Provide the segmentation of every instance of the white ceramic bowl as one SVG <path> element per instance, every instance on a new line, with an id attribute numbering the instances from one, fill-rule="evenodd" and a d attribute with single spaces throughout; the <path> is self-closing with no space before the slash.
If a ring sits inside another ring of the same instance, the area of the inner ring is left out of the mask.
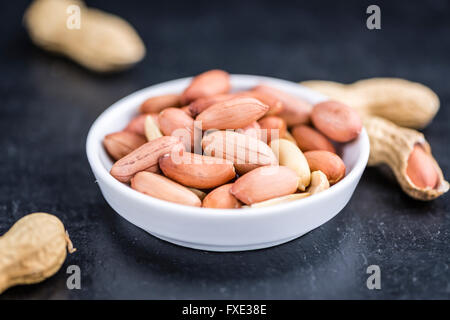
<path id="1" fill-rule="evenodd" d="M 112 163 L 101 143 L 106 134 L 121 130 L 138 111 L 139 105 L 148 97 L 169 93 L 181 92 L 187 86 L 191 79 L 185 78 L 148 87 L 123 98 L 104 111 L 93 124 L 88 135 L 86 148 L 88 159 L 104 198 L 115 211 L 130 222 L 157 237 L 176 244 L 192 248 L 216 251 L 235 251 L 259 249 L 277 245 L 299 237 L 323 224 L 335 216 L 346 205 L 353 193 L 366 166 L 369 154 L 369 140 L 364 129 L 357 140 L 342 146 L 341 155 L 347 168 L 346 177 L 326 191 L 301 200 L 270 207 L 238 210 L 201 208 L 185 206 L 161 200 L 142 194 L 119 182 L 109 174 Z M 313 104 L 327 99 L 324 96 L 298 84 L 273 78 L 245 75 L 231 75 L 232 90 L 248 89 L 263 82 L 303 98 Z"/>

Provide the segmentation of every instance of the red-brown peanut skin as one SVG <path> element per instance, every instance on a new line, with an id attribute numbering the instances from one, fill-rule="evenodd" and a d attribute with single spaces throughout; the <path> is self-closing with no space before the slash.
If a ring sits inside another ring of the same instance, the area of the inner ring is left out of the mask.
<path id="1" fill-rule="evenodd" d="M 181 95 L 181 103 L 185 105 L 195 100 L 200 98 L 229 92 L 231 86 L 229 77 L 228 73 L 222 70 L 210 70 L 194 77 L 190 84 Z"/>
<path id="2" fill-rule="evenodd" d="M 120 181 L 125 183 L 129 182 L 134 175 L 138 172 L 147 170 L 156 171 L 158 168 L 158 159 L 163 155 L 168 153 L 175 152 L 178 154 L 182 154 L 185 146 L 180 142 L 178 138 L 169 136 L 164 136 L 148 142 L 144 144 L 116 162 L 113 165 L 110 172 L 113 177 Z"/>
<path id="3" fill-rule="evenodd" d="M 114 160 L 118 160 L 128 154 L 142 145 L 147 142 L 145 138 L 133 132 L 124 131 L 120 131 L 106 135 L 103 141 L 103 145 L 108 153 Z"/>
<path id="4" fill-rule="evenodd" d="M 180 95 L 176 94 L 168 94 L 159 96 L 151 97 L 144 101 L 140 107 L 140 113 L 158 113 L 164 109 L 171 107 L 180 107 L 181 105 L 180 99 Z"/>
<path id="5" fill-rule="evenodd" d="M 202 112 L 211 106 L 219 102 L 225 101 L 230 99 L 234 97 L 236 95 L 232 94 L 220 94 L 216 95 L 200 98 L 190 103 L 188 107 L 190 112 L 193 117 L 195 117 Z"/>
<path id="6" fill-rule="evenodd" d="M 290 194 L 296 192 L 298 186 L 299 178 L 295 171 L 285 166 L 264 166 L 253 170 L 245 174 L 236 180 L 230 191 L 238 200 L 248 205 L 270 199 Z"/>
<path id="7" fill-rule="evenodd" d="M 408 162 L 406 172 L 411 181 L 416 187 L 424 189 L 427 188 L 434 188 L 438 183 L 439 177 L 432 159 L 430 155 L 419 145 L 415 145 L 408 159 Z"/>
<path id="8" fill-rule="evenodd" d="M 273 96 L 275 100 L 281 101 L 282 105 L 281 111 L 277 115 L 285 120 L 288 127 L 290 127 L 299 124 L 307 124 L 310 120 L 310 114 L 312 109 L 312 105 L 306 101 L 302 99 L 275 88 L 262 84 L 256 87 L 251 91 L 256 92 L 261 94 Z"/>
<path id="9" fill-rule="evenodd" d="M 254 121 L 254 122 L 247 126 L 240 129 L 237 129 L 236 132 L 253 137 L 257 139 L 260 139 L 261 137 L 261 128 L 257 121 Z"/>
<path id="10" fill-rule="evenodd" d="M 194 121 L 185 111 L 180 108 L 167 108 L 160 112 L 158 118 L 158 122 L 159 128 L 163 134 L 167 136 L 173 134 L 175 130 L 181 129 L 185 129 L 186 136 L 180 137 L 185 145 L 186 151 L 191 151 L 193 146 L 194 140 Z"/>
<path id="11" fill-rule="evenodd" d="M 217 129 L 237 129 L 245 127 L 251 124 L 262 117 L 268 110 L 268 106 L 253 98 L 247 97 L 237 97 L 214 104 L 205 110 L 196 117 L 196 121 L 202 121 L 202 130 Z"/>
<path id="12" fill-rule="evenodd" d="M 182 107 L 179 109 L 186 113 L 189 117 L 192 117 L 192 115 L 189 109 L 189 106 L 186 106 Z"/>
<path id="13" fill-rule="evenodd" d="M 200 207 L 201 203 L 200 199 L 191 191 L 185 187 L 163 176 L 148 172 L 138 172 L 131 180 L 131 187 L 135 190 L 155 198 L 185 205 Z"/>
<path id="14" fill-rule="evenodd" d="M 276 156 L 270 147 L 262 141 L 252 136 L 237 132 L 231 131 L 216 131 L 205 136 L 202 140 L 202 147 L 205 153 L 205 154 L 220 158 L 227 159 L 233 161 L 235 168 L 239 175 L 242 175 L 258 167 L 279 164 Z"/>
<path id="15" fill-rule="evenodd" d="M 337 152 L 331 142 L 323 134 L 307 125 L 299 125 L 292 128 L 292 134 L 295 139 L 297 144 L 303 153 L 304 152 L 318 150 L 323 150 L 335 153 Z"/>
<path id="16" fill-rule="evenodd" d="M 241 202 L 234 197 L 230 192 L 230 190 L 233 184 L 229 183 L 221 186 L 213 190 L 204 198 L 202 203 L 202 207 L 208 208 L 231 209 L 241 208 Z"/>
<path id="17" fill-rule="evenodd" d="M 362 123 L 361 119 L 356 111 L 345 104 L 335 101 L 325 101 L 314 106 L 311 115 L 312 122 L 319 131 L 332 140 L 339 142 L 347 142 L 357 138 L 362 129 Z"/>
<path id="18" fill-rule="evenodd" d="M 304 153 L 311 171 L 312 172 L 320 170 L 326 175 L 331 186 L 339 181 L 345 176 L 346 168 L 344 163 L 340 157 L 334 153 L 327 151 L 319 150 L 317 151 L 309 151 Z"/>
<path id="19" fill-rule="evenodd" d="M 132 119 L 124 129 L 124 131 L 132 132 L 142 136 L 145 136 L 145 120 L 147 115 L 145 114 L 140 114 Z"/>
<path id="20" fill-rule="evenodd" d="M 268 109 L 267 115 L 275 115 L 279 114 L 282 110 L 283 109 L 283 105 L 282 101 L 275 96 L 270 93 L 271 92 L 266 92 L 262 90 L 250 90 L 252 91 L 247 91 L 239 92 L 235 95 L 240 96 L 245 96 L 252 97 L 256 99 L 269 106 L 269 111 Z"/>
<path id="21" fill-rule="evenodd" d="M 173 131 L 181 128 L 185 128 L 189 130 L 192 130 L 194 124 L 194 120 L 184 111 L 179 108 L 168 108 L 162 111 L 161 111 L 158 117 L 158 121 L 159 127 L 161 131 L 164 135 L 171 135 Z"/>
<path id="22" fill-rule="evenodd" d="M 266 130 L 267 138 L 267 144 L 269 144 L 272 139 L 273 134 L 272 130 L 277 130 L 279 131 L 274 131 L 278 133 L 278 137 L 274 137 L 275 139 L 284 137 L 286 133 L 287 128 L 286 123 L 283 119 L 277 116 L 266 116 L 258 121 L 258 125 L 259 124 L 261 129 Z"/>
<path id="23" fill-rule="evenodd" d="M 185 152 L 182 157 L 175 159 L 169 154 L 164 156 L 159 159 L 159 164 L 160 168 L 166 176 L 180 183 L 185 186 L 202 189 L 207 189 L 219 186 L 229 181 L 235 177 L 235 170 L 232 162 L 227 160 Z"/>

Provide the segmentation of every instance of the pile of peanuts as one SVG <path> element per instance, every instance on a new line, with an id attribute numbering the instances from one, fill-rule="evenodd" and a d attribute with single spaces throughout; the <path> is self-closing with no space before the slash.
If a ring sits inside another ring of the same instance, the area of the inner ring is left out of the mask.
<path id="1" fill-rule="evenodd" d="M 346 166 L 336 151 L 333 141 L 342 144 L 356 139 L 362 130 L 362 121 L 353 109 L 339 102 L 328 101 L 313 105 L 302 99 L 262 83 L 247 91 L 231 92 L 230 77 L 227 72 L 220 70 L 211 70 L 195 76 L 184 92 L 151 97 L 144 101 L 139 108 L 140 114 L 131 120 L 123 130 L 106 135 L 103 142 L 106 150 L 115 162 L 110 172 L 118 181 L 129 184 L 134 190 L 159 199 L 192 206 L 212 208 L 224 208 L 263 207 L 304 198 L 327 189 L 345 176 Z"/>

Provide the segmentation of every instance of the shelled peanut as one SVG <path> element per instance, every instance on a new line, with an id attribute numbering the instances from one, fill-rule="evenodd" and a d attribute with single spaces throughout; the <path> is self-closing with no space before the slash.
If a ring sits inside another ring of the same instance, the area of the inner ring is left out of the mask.
<path id="1" fill-rule="evenodd" d="M 389 78 L 375 78 L 360 81 L 347 85 L 329 81 L 306 81 L 301 84 L 327 95 L 333 99 L 346 103 L 359 113 L 362 117 L 370 140 L 371 148 L 368 166 L 387 164 L 392 170 L 403 191 L 413 198 L 420 200 L 433 200 L 449 190 L 449 184 L 445 180 L 438 164 L 431 153 L 430 147 L 421 132 L 403 127 L 416 128 L 423 128 L 429 124 L 439 109 L 439 98 L 431 89 L 421 84 L 401 79 Z M 298 128 L 293 131 L 294 136 L 303 136 L 316 134 L 303 129 Z M 327 143 L 321 142 L 319 147 L 325 150 Z"/>
<path id="2" fill-rule="evenodd" d="M 331 141 L 348 142 L 358 137 L 362 127 L 360 118 L 352 109 L 338 102 L 327 102 L 314 106 L 299 98 L 264 84 L 243 92 L 230 92 L 231 87 L 228 73 L 220 70 L 211 70 L 195 77 L 184 91 L 149 98 L 143 102 L 139 108 L 140 113 L 121 131 L 107 135 L 104 142 L 105 149 L 115 161 L 111 169 L 111 175 L 121 182 L 130 183 L 133 189 L 156 198 L 181 204 L 211 208 L 225 208 L 262 207 L 302 199 L 325 190 L 342 179 L 345 174 L 345 165 L 337 154 Z M 309 157 L 308 151 L 326 149 Z M 119 143 L 110 137 L 120 137 Z M 310 133 L 304 134 L 304 127 Z M 293 130 L 293 137 L 288 128 Z M 141 144 L 143 138 L 146 142 Z"/>

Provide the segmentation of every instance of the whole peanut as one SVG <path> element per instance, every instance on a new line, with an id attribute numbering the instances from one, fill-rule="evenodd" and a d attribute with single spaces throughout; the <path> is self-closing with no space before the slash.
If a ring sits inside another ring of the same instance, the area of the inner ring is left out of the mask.
<path id="1" fill-rule="evenodd" d="M 110 72 L 119 71 L 130 67 L 141 60 L 145 55 L 146 50 L 143 42 L 133 27 L 120 17 L 99 10 L 86 7 L 84 1 L 72 0 L 34 0 L 26 10 L 23 20 L 32 41 L 43 49 L 65 55 L 85 67 L 98 72 Z M 70 16 L 68 10 L 72 6 L 77 6 L 81 19 L 78 29 L 69 28 Z"/>
<path id="2" fill-rule="evenodd" d="M 45 213 L 33 213 L 22 218 L 13 225 L 10 230 L 0 237 L 0 293 L 12 286 L 22 284 L 30 284 L 40 282 L 53 275 L 59 270 L 65 259 L 68 251 L 71 253 L 75 251 L 62 222 L 55 216 Z"/>
<path id="3" fill-rule="evenodd" d="M 448 191 L 450 185 L 445 180 L 441 170 L 433 157 L 429 146 L 425 139 L 423 134 L 415 130 L 400 127 L 389 121 L 378 117 L 364 117 L 364 124 L 370 139 L 371 150 L 368 165 L 371 166 L 383 164 L 387 164 L 392 170 L 403 191 L 413 198 L 420 200 L 431 200 L 436 198 Z"/>
<path id="4" fill-rule="evenodd" d="M 355 109 L 362 116 L 375 116 L 384 118 L 400 126 L 418 129 L 426 127 L 431 121 L 439 110 L 440 102 L 436 93 L 428 87 L 419 83 L 397 78 L 372 78 L 358 81 L 348 85 L 340 83 L 328 81 L 306 81 L 301 84 L 326 95 L 331 99 L 344 103 Z"/>

